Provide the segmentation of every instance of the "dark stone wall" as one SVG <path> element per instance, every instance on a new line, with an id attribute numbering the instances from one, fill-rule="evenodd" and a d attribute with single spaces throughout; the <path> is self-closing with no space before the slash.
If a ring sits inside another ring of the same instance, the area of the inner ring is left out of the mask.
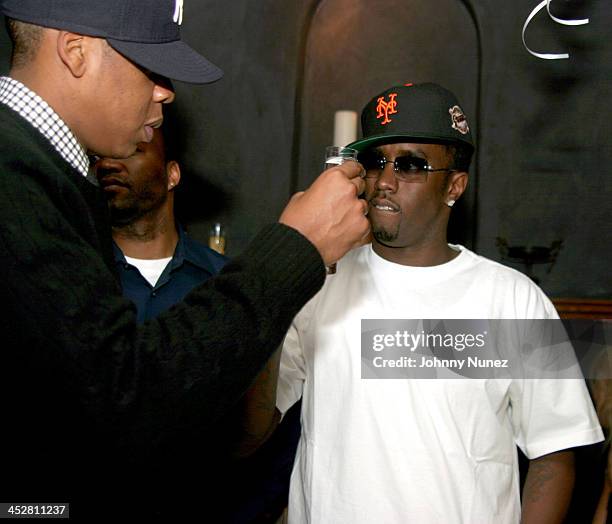
<path id="1" fill-rule="evenodd" d="M 545 291 L 554 296 L 611 297 L 612 291 L 609 264 L 611 249 L 610 204 L 611 188 L 609 167 L 611 158 L 609 131 L 612 112 L 608 102 L 612 79 L 612 46 L 609 38 L 612 4 L 604 0 L 576 2 L 552 2 L 556 16 L 571 18 L 590 18 L 590 25 L 570 27 L 555 24 L 543 11 L 534 19 L 527 32 L 527 41 L 533 49 L 542 52 L 569 52 L 570 60 L 546 61 L 529 56 L 520 43 L 522 25 L 536 2 L 522 0 L 515 2 L 474 2 L 483 38 L 483 53 L 478 203 L 478 251 L 485 256 L 500 258 L 495 242 L 496 237 L 503 237 L 512 245 L 549 247 L 554 241 L 562 240 L 563 246 L 552 269 L 546 264 L 534 266 L 534 271 Z"/>
<path id="2" fill-rule="evenodd" d="M 180 205 L 193 235 L 205 241 L 210 224 L 218 219 L 229 227 L 228 254 L 237 255 L 263 224 L 275 220 L 292 192 L 306 187 L 320 171 L 324 147 L 332 142 L 333 114 L 338 109 L 359 110 L 370 97 L 390 84 L 434 80 L 456 91 L 478 137 L 478 154 L 471 170 L 469 192 L 453 212 L 452 237 L 494 260 L 503 260 L 497 237 L 503 238 L 509 246 L 550 247 L 556 240 L 563 243 L 555 264 L 535 264 L 532 269 L 545 291 L 552 296 L 612 297 L 610 262 L 612 257 L 610 216 L 612 149 L 610 135 L 612 78 L 611 3 L 606 0 L 552 1 L 551 8 L 559 17 L 591 19 L 589 26 L 567 27 L 554 23 L 543 10 L 527 30 L 527 41 L 535 51 L 570 53 L 570 60 L 546 61 L 531 57 L 521 44 L 521 27 L 537 0 L 432 0 L 304 0 L 297 2 L 270 0 L 241 0 L 230 3 L 208 0 L 186 2 L 183 37 L 226 71 L 225 77 L 214 85 L 197 87 L 176 83 L 177 100 L 170 120 L 177 121 L 185 176 Z M 0 57 L 5 65 L 10 49 L 4 33 L 0 40 Z M 525 265 L 504 259 L 507 264 L 525 271 Z"/>

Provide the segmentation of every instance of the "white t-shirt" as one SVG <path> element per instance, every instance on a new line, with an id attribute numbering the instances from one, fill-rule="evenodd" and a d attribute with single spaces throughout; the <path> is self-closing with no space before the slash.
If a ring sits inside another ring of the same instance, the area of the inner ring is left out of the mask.
<path id="1" fill-rule="evenodd" d="M 138 259 L 125 256 L 126 261 L 137 268 L 143 277 L 149 282 L 152 287 L 154 287 L 168 264 L 172 259 L 172 257 L 163 258 L 161 259 Z"/>
<path id="2" fill-rule="evenodd" d="M 604 438 L 583 380 L 506 380 L 470 379 L 448 380 L 361 380 L 360 319 L 365 318 L 442 319 L 446 318 L 509 319 L 558 318 L 552 304 L 533 282 L 520 273 L 479 256 L 460 246 L 450 246 L 461 253 L 449 263 L 433 267 L 408 267 L 392 263 L 376 255 L 369 245 L 351 252 L 338 263 L 337 274 L 328 277 L 323 289 L 298 313 L 285 340 L 281 362 L 277 406 L 283 413 L 302 396 L 302 432 L 291 480 L 289 504 L 289 523 L 302 523 L 434 523 L 499 524 L 520 522 L 520 512 L 517 443 L 530 459 L 561 449 L 598 442 Z"/>

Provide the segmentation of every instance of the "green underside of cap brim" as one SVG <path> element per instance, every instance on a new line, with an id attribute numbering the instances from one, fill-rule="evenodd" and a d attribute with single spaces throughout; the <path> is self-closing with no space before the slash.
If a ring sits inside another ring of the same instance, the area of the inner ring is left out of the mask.
<path id="1" fill-rule="evenodd" d="M 472 148 L 475 147 L 467 140 L 445 136 L 433 136 L 429 134 L 408 133 L 404 134 L 398 133 L 396 134 L 388 134 L 372 136 L 358 140 L 347 145 L 346 147 L 353 148 L 360 152 L 372 147 L 392 143 L 403 142 L 408 139 L 420 143 L 425 143 L 462 144 Z"/>

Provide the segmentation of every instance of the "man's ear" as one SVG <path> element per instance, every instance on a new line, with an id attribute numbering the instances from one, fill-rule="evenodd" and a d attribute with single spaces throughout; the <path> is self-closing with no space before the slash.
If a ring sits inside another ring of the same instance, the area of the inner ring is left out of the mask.
<path id="1" fill-rule="evenodd" d="M 57 52 L 60 59 L 74 77 L 79 78 L 83 76 L 87 68 L 87 62 L 89 58 L 93 38 L 75 33 L 64 31 L 58 31 L 57 40 Z"/>
<path id="2" fill-rule="evenodd" d="M 177 161 L 171 160 L 166 165 L 166 170 L 168 178 L 168 190 L 172 190 L 179 184 L 181 176 L 180 167 Z"/>
<path id="3" fill-rule="evenodd" d="M 455 172 L 451 172 L 448 183 L 445 197 L 446 201 L 457 201 L 462 194 L 465 190 L 467 186 L 469 176 L 467 172 L 463 171 L 459 171 Z"/>

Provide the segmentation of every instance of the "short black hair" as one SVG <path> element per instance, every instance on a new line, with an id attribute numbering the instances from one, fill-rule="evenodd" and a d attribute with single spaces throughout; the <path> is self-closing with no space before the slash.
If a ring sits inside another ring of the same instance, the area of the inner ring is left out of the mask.
<path id="1" fill-rule="evenodd" d="M 462 171 L 468 172 L 470 166 L 473 153 L 473 148 L 467 144 L 454 143 L 448 145 L 448 151 L 449 155 L 453 157 L 453 168 L 457 170 Z"/>
<path id="2" fill-rule="evenodd" d="M 25 66 L 31 62 L 39 49 L 42 38 L 43 28 L 40 26 L 20 21 L 7 17 L 5 21 L 7 30 L 13 46 L 11 57 L 11 67 L 17 68 Z"/>

